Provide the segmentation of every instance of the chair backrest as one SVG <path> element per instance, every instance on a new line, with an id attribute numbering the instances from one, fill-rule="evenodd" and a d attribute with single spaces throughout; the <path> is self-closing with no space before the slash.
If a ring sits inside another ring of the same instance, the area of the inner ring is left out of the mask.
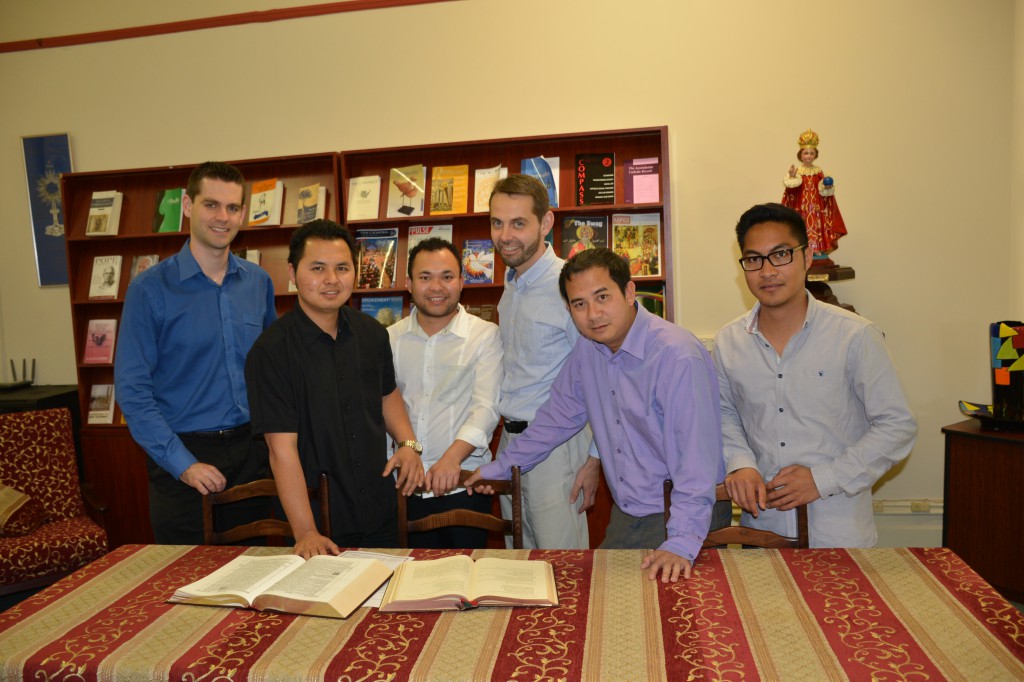
<path id="1" fill-rule="evenodd" d="M 797 516 L 797 537 L 783 536 L 770 531 L 755 529 L 740 525 L 732 525 L 709 532 L 703 544 L 703 548 L 737 544 L 754 547 L 769 548 L 809 548 L 809 539 L 807 505 L 802 505 L 796 508 Z M 664 480 L 664 511 L 666 526 L 670 517 L 670 496 L 672 489 L 672 480 Z M 732 500 L 723 482 L 716 486 L 716 502 Z"/>
<path id="2" fill-rule="evenodd" d="M 286 520 L 270 518 L 258 520 L 219 532 L 215 531 L 215 507 L 257 497 L 279 497 L 274 479 L 266 478 L 235 486 L 218 493 L 204 495 L 202 499 L 204 530 L 204 544 L 211 545 L 230 544 L 257 537 L 294 537 L 290 525 Z M 318 488 L 307 488 L 311 500 L 317 502 L 320 520 L 319 527 L 323 535 L 330 537 L 330 508 L 327 473 L 321 473 L 318 478 Z"/>
<path id="3" fill-rule="evenodd" d="M 16 489 L 40 502 L 51 521 L 70 519 L 86 515 L 80 489 L 70 413 L 65 407 L 45 410 L 0 414 L 0 483 Z"/>
<path id="4" fill-rule="evenodd" d="M 398 523 L 399 547 L 408 547 L 408 533 L 423 532 L 453 526 L 465 526 L 499 532 L 512 535 L 514 548 L 519 549 L 523 548 L 521 477 L 520 467 L 512 467 L 511 480 L 481 480 L 476 485 L 488 485 L 498 494 L 510 494 L 512 502 L 512 520 L 506 520 L 499 517 L 470 510 L 453 510 L 428 516 L 421 519 L 408 520 L 407 497 L 398 493 Z M 460 484 L 464 485 L 465 480 L 474 472 L 463 470 L 460 475 Z M 416 492 L 421 493 L 426 491 L 421 487 Z"/>

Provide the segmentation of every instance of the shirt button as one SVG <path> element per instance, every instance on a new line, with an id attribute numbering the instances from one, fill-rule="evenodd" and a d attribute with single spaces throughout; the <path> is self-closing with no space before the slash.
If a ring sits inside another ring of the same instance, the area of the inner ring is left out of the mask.
<path id="1" fill-rule="evenodd" d="M 778 411 L 781 413 L 784 412 L 784 408 L 780 407 L 779 409 L 778 407 Z"/>
<path id="2" fill-rule="evenodd" d="M 614 390 L 612 390 L 611 393 L 611 395 L 615 395 L 616 394 Z"/>
<path id="3" fill-rule="evenodd" d="M 782 375 L 781 373 L 777 375 L 779 379 L 783 378 L 783 373 Z"/>
<path id="4" fill-rule="evenodd" d="M 781 442 L 780 445 L 781 447 L 785 447 L 786 443 L 785 442 Z"/>
<path id="5" fill-rule="evenodd" d="M 621 423 L 620 420 L 616 419 L 615 422 L 617 425 Z"/>

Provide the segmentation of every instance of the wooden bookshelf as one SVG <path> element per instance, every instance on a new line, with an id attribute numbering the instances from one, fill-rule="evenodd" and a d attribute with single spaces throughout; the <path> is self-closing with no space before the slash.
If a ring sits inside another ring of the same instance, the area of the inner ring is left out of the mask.
<path id="1" fill-rule="evenodd" d="M 474 212 L 475 170 L 503 166 L 511 173 L 518 173 L 523 159 L 539 156 L 560 158 L 558 178 L 559 206 L 553 210 L 556 219 L 552 239 L 557 254 L 562 242 L 562 219 L 568 216 L 610 216 L 619 213 L 655 213 L 659 215 L 661 228 L 661 273 L 655 277 L 637 277 L 638 285 L 663 286 L 665 291 L 665 315 L 672 320 L 671 229 L 667 127 L 511 138 L 340 152 L 341 191 L 344 196 L 343 205 L 347 206 L 349 179 L 356 177 L 377 175 L 382 179 L 377 219 L 344 221 L 353 232 L 365 228 L 399 228 L 399 244 L 394 287 L 387 289 L 356 289 L 352 304 L 358 306 L 364 296 L 403 295 L 404 313 L 408 313 L 409 297 L 406 291 L 407 239 L 410 226 L 453 225 L 453 242 L 461 250 L 466 239 L 490 239 L 489 215 L 485 212 Z M 615 204 L 578 206 L 574 204 L 575 163 L 577 154 L 606 153 L 615 154 Z M 390 169 L 413 165 L 426 165 L 425 192 L 428 198 L 424 216 L 387 218 Z M 430 180 L 434 166 L 469 165 L 468 209 L 467 213 L 430 216 L 429 211 Z M 623 164 L 631 159 L 658 157 L 660 165 L 660 203 L 626 204 L 623 200 L 624 175 Z M 466 305 L 496 304 L 502 292 L 505 269 L 499 256 L 495 256 L 494 284 L 466 284 L 462 300 Z"/>
<path id="2" fill-rule="evenodd" d="M 153 233 L 153 224 L 159 190 L 184 187 L 195 164 L 112 171 L 69 173 L 62 177 L 62 191 L 67 228 L 66 245 L 69 273 L 69 292 L 77 362 L 80 410 L 84 421 L 81 431 L 81 455 L 86 478 L 110 504 L 111 548 L 127 543 L 153 542 L 148 516 L 146 455 L 132 439 L 117 408 L 112 425 L 92 425 L 85 423 L 93 384 L 114 384 L 113 364 L 84 364 L 83 359 L 85 339 L 90 319 L 120 319 L 134 256 L 157 253 L 162 261 L 179 251 L 189 236 L 189 219 L 184 217 L 181 233 Z M 331 153 L 234 161 L 246 178 L 248 198 L 252 182 L 276 177 L 284 182 L 282 226 L 249 227 L 244 223 L 231 247 L 238 255 L 248 249 L 259 249 L 261 266 L 272 276 L 279 315 L 293 307 L 296 294 L 288 292 L 287 245 L 295 228 L 299 189 L 315 182 L 327 187 L 327 217 L 336 221 L 340 215 L 337 154 Z M 124 194 L 117 236 L 85 236 L 86 224 L 93 192 L 116 189 Z M 116 297 L 111 300 L 89 300 L 89 293 L 94 257 L 122 255 L 120 279 Z"/>

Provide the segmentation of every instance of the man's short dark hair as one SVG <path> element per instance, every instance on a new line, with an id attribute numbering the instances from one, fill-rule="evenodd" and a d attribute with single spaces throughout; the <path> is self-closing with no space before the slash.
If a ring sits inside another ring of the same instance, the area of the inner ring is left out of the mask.
<path id="1" fill-rule="evenodd" d="M 289 246 L 288 263 L 297 268 L 299 262 L 303 256 L 308 239 L 318 239 L 326 241 L 342 240 L 348 245 L 354 263 L 357 257 L 357 250 L 355 238 L 349 230 L 337 223 L 324 219 L 318 219 L 300 226 L 292 235 Z"/>
<path id="2" fill-rule="evenodd" d="M 245 204 L 245 178 L 239 169 L 232 165 L 224 162 L 208 161 L 197 166 L 191 173 L 186 186 L 186 193 L 193 202 L 201 190 L 201 181 L 207 178 L 240 185 L 243 190 L 242 203 Z"/>
<path id="3" fill-rule="evenodd" d="M 736 226 L 736 233 L 739 246 L 742 252 L 744 248 L 745 236 L 750 229 L 757 225 L 769 222 L 781 223 L 789 227 L 792 236 L 797 240 L 798 244 L 803 245 L 808 243 L 806 225 L 802 216 L 795 210 L 778 203 L 767 203 L 754 206 L 742 214 Z"/>
<path id="4" fill-rule="evenodd" d="M 559 288 L 561 296 L 565 302 L 569 303 L 567 291 L 567 283 L 575 275 L 597 267 L 606 269 L 624 296 L 626 291 L 626 286 L 631 279 L 631 275 L 628 261 L 608 248 L 598 247 L 581 251 L 566 262 L 561 271 L 559 279 Z"/>
<path id="5" fill-rule="evenodd" d="M 407 274 L 411 280 L 413 273 L 413 266 L 416 256 L 422 252 L 436 252 L 446 250 L 452 254 L 459 265 L 458 269 L 461 277 L 461 256 L 455 246 L 450 242 L 444 239 L 437 237 L 430 237 L 416 244 L 409 253 L 408 258 Z"/>
<path id="6" fill-rule="evenodd" d="M 533 198 L 533 212 L 541 222 L 550 208 L 548 192 L 543 183 L 535 177 L 523 174 L 512 174 L 498 181 L 492 190 L 489 201 L 498 193 L 529 196 Z"/>

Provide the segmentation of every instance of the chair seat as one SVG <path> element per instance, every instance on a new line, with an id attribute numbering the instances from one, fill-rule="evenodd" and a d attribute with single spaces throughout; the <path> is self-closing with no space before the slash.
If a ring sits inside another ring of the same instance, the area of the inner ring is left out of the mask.
<path id="1" fill-rule="evenodd" d="M 70 573 L 107 553 L 107 536 L 105 531 L 88 517 L 81 516 L 47 523 L 32 533 L 21 537 L 0 538 L 0 586 L 18 585 L 42 578 Z"/>

